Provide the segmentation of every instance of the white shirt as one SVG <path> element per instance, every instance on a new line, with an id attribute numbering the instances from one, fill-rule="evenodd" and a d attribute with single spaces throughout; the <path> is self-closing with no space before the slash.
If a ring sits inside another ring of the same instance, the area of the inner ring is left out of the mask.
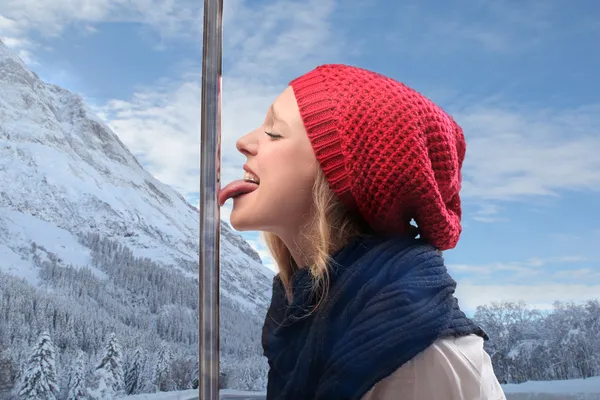
<path id="1" fill-rule="evenodd" d="M 483 338 L 475 334 L 457 338 L 443 338 L 436 341 L 424 351 L 402 366 L 392 374 L 379 382 L 360 399 L 362 400 L 506 400 L 505 395 L 493 371 L 490 357 L 483 348 Z"/>

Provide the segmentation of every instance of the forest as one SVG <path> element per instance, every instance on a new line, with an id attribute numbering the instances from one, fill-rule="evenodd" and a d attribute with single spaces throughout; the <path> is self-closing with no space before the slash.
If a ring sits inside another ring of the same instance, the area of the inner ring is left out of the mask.
<path id="1" fill-rule="evenodd" d="M 0 399 L 61 399 L 75 398 L 98 399 L 120 394 L 133 394 L 190 389 L 197 385 L 198 355 L 198 282 L 172 266 L 163 266 L 146 258 L 135 257 L 130 249 L 112 240 L 89 234 L 80 237 L 80 242 L 92 250 L 92 262 L 90 266 L 63 265 L 62 260 L 35 243 L 21 252 L 32 259 L 39 270 L 39 287 L 32 286 L 28 281 L 0 271 Z M 249 381 L 252 388 L 260 387 L 266 375 L 266 363 L 262 359 L 260 345 L 261 317 L 240 310 L 239 305 L 221 295 L 221 357 L 222 383 L 235 387 Z M 31 365 L 48 365 L 49 371 L 41 375 Z M 38 386 L 48 388 L 47 396 L 34 392 Z M 80 393 L 82 387 L 87 397 L 69 397 L 69 393 Z M 48 382 L 39 381 L 43 376 Z"/>
<path id="2" fill-rule="evenodd" d="M 495 373 L 501 383 L 519 383 L 531 380 L 560 380 L 600 376 L 600 300 L 591 299 L 581 304 L 574 303 L 554 302 L 552 310 L 546 311 L 530 308 L 523 302 L 504 302 L 478 307 L 474 318 L 490 336 L 490 340 L 485 343 L 485 348 L 492 359 Z"/>
<path id="3" fill-rule="evenodd" d="M 129 249 L 113 241 L 92 234 L 80 237 L 81 243 L 93 250 L 93 267 L 64 266 L 54 255 L 35 243 L 27 250 L 39 269 L 40 288 L 35 288 L 25 280 L 0 272 L 0 398 L 12 400 L 23 399 L 106 399 L 122 395 L 191 389 L 198 385 L 198 283 L 175 268 L 167 268 L 147 259 L 134 257 Z M 557 380 L 600 376 L 600 302 L 595 298 L 581 304 L 555 302 L 552 310 L 542 311 L 531 308 L 522 302 L 502 302 L 478 307 L 473 317 L 492 338 L 484 345 L 492 359 L 495 372 L 502 383 L 518 383 L 530 380 Z M 260 342 L 261 316 L 241 311 L 231 300 L 221 295 L 221 383 L 223 387 L 247 390 L 265 390 L 267 369 Z M 107 276 L 100 277 L 98 271 Z"/>

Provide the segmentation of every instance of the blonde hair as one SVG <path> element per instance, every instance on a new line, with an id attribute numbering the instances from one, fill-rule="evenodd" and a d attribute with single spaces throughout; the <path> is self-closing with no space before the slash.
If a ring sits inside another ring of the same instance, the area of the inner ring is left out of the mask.
<path id="1" fill-rule="evenodd" d="M 317 296 L 318 301 L 313 311 L 321 304 L 326 297 L 329 284 L 329 265 L 331 261 L 331 254 L 340 249 L 356 236 L 367 236 L 371 232 L 367 224 L 358 216 L 349 212 L 337 198 L 331 189 L 323 171 L 319 169 L 313 188 L 313 203 L 315 212 L 311 219 L 305 227 L 304 235 L 308 240 L 310 247 L 307 257 L 309 261 L 307 267 L 313 279 L 312 289 Z M 273 233 L 263 232 L 263 238 L 273 258 L 279 269 L 279 275 L 285 289 L 288 301 L 292 301 L 293 294 L 291 284 L 291 278 L 293 274 L 299 267 L 292 258 L 290 251 L 281 239 Z"/>

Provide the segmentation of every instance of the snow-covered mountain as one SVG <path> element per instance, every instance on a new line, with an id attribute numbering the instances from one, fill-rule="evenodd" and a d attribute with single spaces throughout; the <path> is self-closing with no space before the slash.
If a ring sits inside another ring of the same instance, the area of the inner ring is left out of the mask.
<path id="1" fill-rule="evenodd" d="M 80 311 L 87 315 L 109 315 L 95 346 L 99 346 L 109 330 L 118 330 L 142 337 L 150 331 L 162 340 L 192 349 L 196 347 L 198 323 L 197 310 L 199 213 L 181 195 L 146 171 L 110 128 L 85 105 L 81 97 L 55 85 L 45 83 L 0 41 L 0 279 L 0 307 L 16 307 L 14 298 L 7 304 L 7 293 L 20 285 L 32 286 L 35 296 L 47 296 L 52 307 L 60 308 L 59 303 Z M 254 342 L 270 296 L 272 272 L 261 264 L 258 254 L 223 222 L 221 244 L 221 282 L 223 352 L 233 357 L 238 333 L 234 323 L 242 319 L 248 324 L 238 329 L 253 332 L 250 342 Z M 40 329 L 59 330 L 56 326 L 45 326 L 43 319 L 26 333 L 13 331 L 27 328 L 23 321 L 0 321 L 0 345 L 7 341 L 8 346 L 31 345 Z M 166 314 L 170 322 L 179 319 L 187 335 L 166 334 L 157 327 Z M 72 288 L 82 279 L 84 269 L 97 289 L 84 295 Z M 139 274 L 141 268 L 153 276 L 169 276 L 164 282 L 141 274 L 135 279 L 126 273 Z M 130 312 L 138 318 L 143 314 L 143 323 L 124 316 Z M 70 326 L 76 336 L 79 328 Z"/>

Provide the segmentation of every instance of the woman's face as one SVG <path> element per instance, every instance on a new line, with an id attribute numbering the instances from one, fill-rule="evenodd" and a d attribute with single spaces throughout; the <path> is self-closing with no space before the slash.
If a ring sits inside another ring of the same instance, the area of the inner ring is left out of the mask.
<path id="1" fill-rule="evenodd" d="M 258 177 L 259 185 L 254 191 L 234 198 L 234 204 L 230 219 L 232 226 L 237 230 L 255 230 L 269 232 L 282 236 L 295 235 L 306 222 L 312 210 L 312 190 L 319 166 L 302 121 L 292 87 L 288 87 L 275 101 L 267 112 L 263 125 L 238 140 L 237 149 L 247 157 L 246 169 Z"/>

